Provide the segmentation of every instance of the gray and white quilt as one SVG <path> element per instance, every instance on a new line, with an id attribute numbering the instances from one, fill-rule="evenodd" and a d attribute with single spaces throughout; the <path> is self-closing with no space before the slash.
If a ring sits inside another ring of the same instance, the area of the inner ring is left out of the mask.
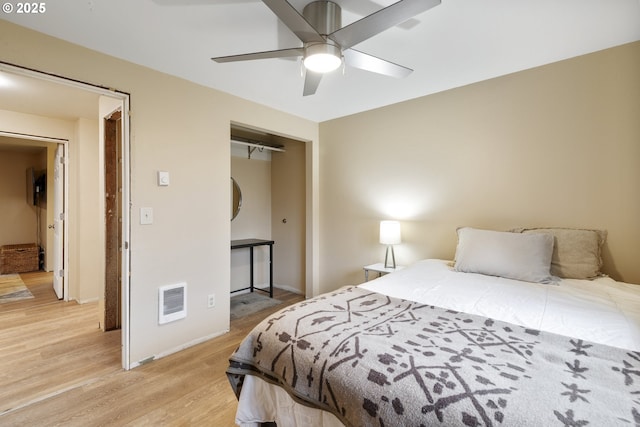
<path id="1" fill-rule="evenodd" d="M 237 396 L 241 393 L 244 375 L 255 375 L 284 389 L 298 402 L 331 412 L 347 426 L 633 426 L 640 427 L 640 353 L 531 329 L 483 317 L 385 296 L 356 287 L 348 287 L 291 306 L 267 318 L 249 334 L 231 357 L 227 374 Z"/>

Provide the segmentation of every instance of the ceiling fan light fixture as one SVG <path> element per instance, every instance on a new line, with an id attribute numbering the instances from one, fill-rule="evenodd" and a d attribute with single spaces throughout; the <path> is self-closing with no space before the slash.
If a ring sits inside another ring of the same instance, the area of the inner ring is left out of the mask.
<path id="1" fill-rule="evenodd" d="M 316 44 L 312 44 L 306 47 L 303 63 L 306 69 L 320 73 L 327 73 L 339 68 L 342 63 L 342 55 L 339 47 L 329 43 L 320 43 Z"/>

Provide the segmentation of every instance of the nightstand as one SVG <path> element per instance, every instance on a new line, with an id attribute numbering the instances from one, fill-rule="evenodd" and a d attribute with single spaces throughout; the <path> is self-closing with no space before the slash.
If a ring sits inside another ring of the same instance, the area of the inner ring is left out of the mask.
<path id="1" fill-rule="evenodd" d="M 365 281 L 368 281 L 369 277 L 369 271 L 377 272 L 379 277 L 385 274 L 400 270 L 404 268 L 404 266 L 397 265 L 396 268 L 388 268 L 384 266 L 384 263 L 375 263 L 377 264 L 368 265 L 363 267 L 365 274 Z"/>

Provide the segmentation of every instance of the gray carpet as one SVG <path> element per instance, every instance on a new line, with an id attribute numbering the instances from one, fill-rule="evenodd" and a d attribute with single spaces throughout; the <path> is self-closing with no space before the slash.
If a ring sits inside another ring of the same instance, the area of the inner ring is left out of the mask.
<path id="1" fill-rule="evenodd" d="M 5 303 L 34 298 L 32 294 L 25 285 L 19 274 L 9 274 L 5 275 L 0 275 L 0 303 Z"/>
<path id="2" fill-rule="evenodd" d="M 272 307 L 281 303 L 281 301 L 270 297 L 268 295 L 253 291 L 253 293 L 246 293 L 231 297 L 230 307 L 231 311 L 230 319 L 237 319 L 257 312 L 267 308 Z"/>

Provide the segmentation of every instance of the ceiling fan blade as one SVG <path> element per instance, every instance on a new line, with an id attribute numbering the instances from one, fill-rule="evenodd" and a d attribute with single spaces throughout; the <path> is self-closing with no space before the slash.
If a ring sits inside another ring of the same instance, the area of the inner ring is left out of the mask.
<path id="1" fill-rule="evenodd" d="M 303 96 L 314 95 L 319 85 L 322 78 L 322 73 L 319 73 L 308 70 L 306 70 L 305 77 Z"/>
<path id="2" fill-rule="evenodd" d="M 409 68 L 393 63 L 359 51 L 352 49 L 346 49 L 343 53 L 346 65 L 372 72 L 398 78 L 403 78 L 411 74 L 413 70 Z"/>
<path id="3" fill-rule="evenodd" d="M 282 22 L 304 43 L 315 42 L 323 43 L 325 40 L 306 20 L 292 5 L 285 0 L 262 0 Z"/>
<path id="4" fill-rule="evenodd" d="M 214 61 L 220 63 L 262 59 L 279 58 L 301 56 L 304 54 L 304 50 L 301 46 L 300 48 L 294 48 L 259 52 L 226 56 L 210 58 Z"/>
<path id="5" fill-rule="evenodd" d="M 440 4 L 442 0 L 401 0 L 393 4 L 361 19 L 336 31 L 329 35 L 329 38 L 338 43 L 343 49 L 347 49 L 371 37 L 405 21 L 414 16 Z"/>

